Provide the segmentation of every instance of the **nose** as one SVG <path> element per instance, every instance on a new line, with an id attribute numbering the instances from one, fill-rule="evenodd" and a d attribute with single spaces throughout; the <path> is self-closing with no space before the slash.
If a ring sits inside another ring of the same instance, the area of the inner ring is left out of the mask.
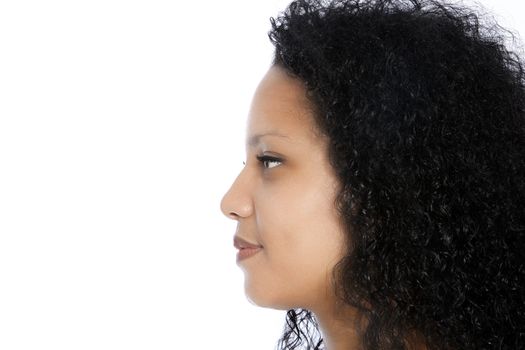
<path id="1" fill-rule="evenodd" d="M 243 177 L 244 169 L 234 181 L 230 188 L 223 197 L 220 204 L 221 210 L 225 216 L 234 220 L 237 220 L 251 216 L 253 213 L 253 200 L 251 194 L 248 178 L 244 175 Z"/>

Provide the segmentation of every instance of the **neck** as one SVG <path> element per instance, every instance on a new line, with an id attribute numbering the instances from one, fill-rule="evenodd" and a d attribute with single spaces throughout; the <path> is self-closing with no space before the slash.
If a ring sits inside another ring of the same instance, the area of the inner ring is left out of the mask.
<path id="1" fill-rule="evenodd" d="M 364 328 L 364 321 L 359 315 L 356 309 L 347 305 L 338 305 L 327 308 L 319 308 L 312 310 L 316 318 L 322 335 L 326 350 L 363 350 L 359 330 Z M 407 337 L 406 342 L 407 349 L 412 350 L 427 350 L 428 348 L 420 334 L 413 332 Z"/>
<path id="2" fill-rule="evenodd" d="M 322 334 L 326 350 L 358 350 L 362 349 L 360 342 L 360 338 L 357 331 L 359 318 L 355 309 L 348 306 L 338 305 L 334 304 L 323 308 L 317 308 L 316 310 L 312 310 L 317 320 L 320 330 Z"/>

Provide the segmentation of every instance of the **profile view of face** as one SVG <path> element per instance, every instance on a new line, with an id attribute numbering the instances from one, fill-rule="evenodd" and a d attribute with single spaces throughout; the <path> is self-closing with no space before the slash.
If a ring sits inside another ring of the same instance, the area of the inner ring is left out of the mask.
<path id="1" fill-rule="evenodd" d="M 221 202 L 221 209 L 226 216 L 237 221 L 236 246 L 239 250 L 237 261 L 245 276 L 245 293 L 256 305 L 280 309 L 303 308 L 316 309 L 332 290 L 332 269 L 345 252 L 345 242 L 341 222 L 335 208 L 335 201 L 338 189 L 338 182 L 328 160 L 326 138 L 317 132 L 304 87 L 300 81 L 287 75 L 283 69 L 274 66 L 269 70 L 260 83 L 254 95 L 248 119 L 245 166 Z"/>

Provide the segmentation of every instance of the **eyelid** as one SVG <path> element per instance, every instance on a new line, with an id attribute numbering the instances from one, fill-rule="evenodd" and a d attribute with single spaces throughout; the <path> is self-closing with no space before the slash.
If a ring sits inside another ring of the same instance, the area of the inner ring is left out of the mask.
<path id="1" fill-rule="evenodd" d="M 275 167 L 278 166 L 283 163 L 283 159 L 275 156 L 264 154 L 260 155 L 257 155 L 256 157 L 259 162 L 260 162 L 264 169 L 270 169 Z M 272 167 L 268 167 L 264 164 L 268 162 L 279 163 L 279 164 Z"/>

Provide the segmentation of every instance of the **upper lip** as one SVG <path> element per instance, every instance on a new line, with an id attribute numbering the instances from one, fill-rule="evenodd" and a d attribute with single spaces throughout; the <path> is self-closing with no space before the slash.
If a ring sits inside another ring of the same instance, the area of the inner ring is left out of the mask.
<path id="1" fill-rule="evenodd" d="M 234 239 L 234 247 L 238 249 L 255 248 L 262 248 L 262 246 L 261 245 L 252 243 L 238 236 L 235 236 Z"/>

